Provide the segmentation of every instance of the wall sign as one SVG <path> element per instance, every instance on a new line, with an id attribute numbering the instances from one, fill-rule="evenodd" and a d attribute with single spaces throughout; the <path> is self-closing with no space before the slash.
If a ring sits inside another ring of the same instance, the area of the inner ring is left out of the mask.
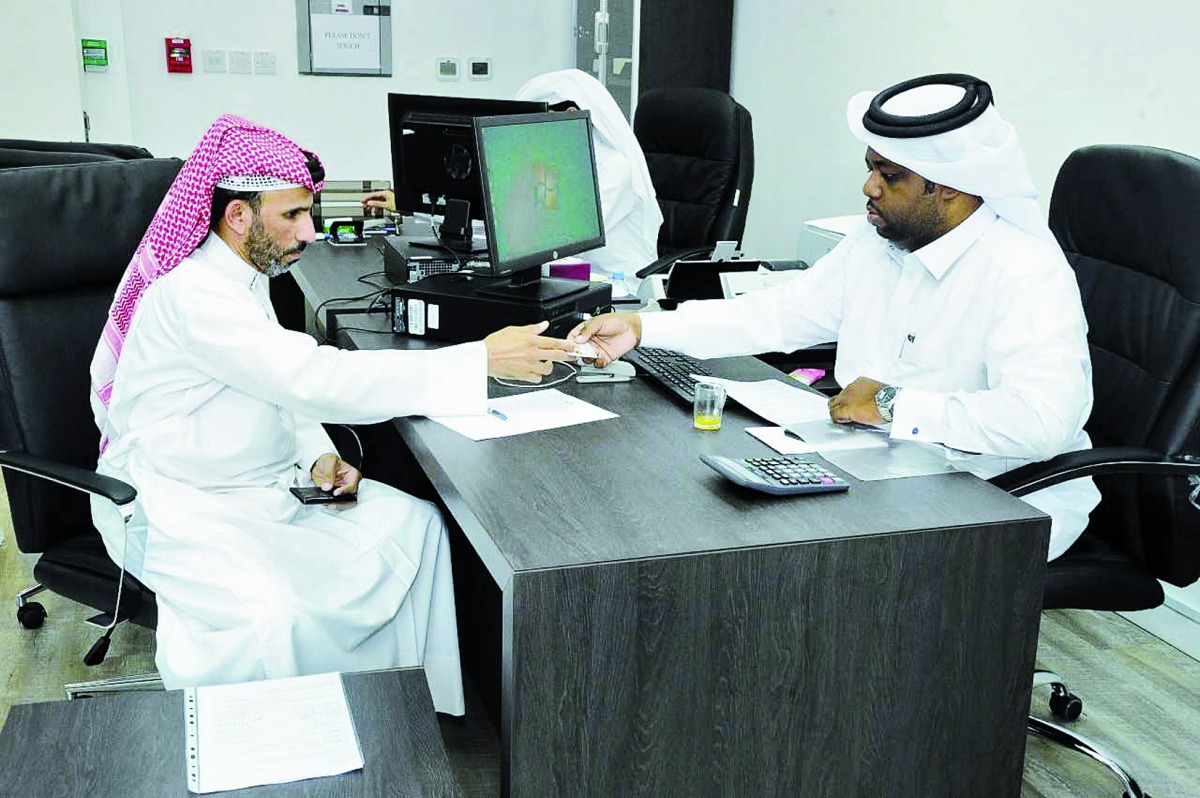
<path id="1" fill-rule="evenodd" d="M 84 71 L 106 71 L 108 66 L 107 40 L 95 39 L 82 39 L 81 42 Z"/>
<path id="2" fill-rule="evenodd" d="M 297 12 L 298 66 L 300 74 L 391 76 L 391 0 L 296 0 Z"/>

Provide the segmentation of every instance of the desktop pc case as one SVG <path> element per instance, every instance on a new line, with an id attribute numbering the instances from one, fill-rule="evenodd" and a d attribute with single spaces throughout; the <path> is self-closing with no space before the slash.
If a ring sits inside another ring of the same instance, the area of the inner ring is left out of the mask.
<path id="1" fill-rule="evenodd" d="M 459 272 L 430 276 L 392 289 L 392 317 L 394 333 L 453 343 L 480 340 L 504 326 L 533 324 L 543 320 L 551 321 L 547 335 L 562 337 L 585 318 L 584 314 L 595 315 L 608 309 L 612 302 L 612 286 L 607 283 L 589 283 L 583 291 L 544 302 L 510 299 L 476 293 L 479 287 L 506 279 L 485 277 Z"/>
<path id="2" fill-rule="evenodd" d="M 413 246 L 407 238 L 399 236 L 387 236 L 382 239 L 381 249 L 384 257 L 385 275 L 395 285 L 414 282 L 429 275 L 454 272 L 464 269 L 474 269 L 488 266 L 487 254 L 461 254 L 456 256 L 444 250 L 438 250 Z"/>

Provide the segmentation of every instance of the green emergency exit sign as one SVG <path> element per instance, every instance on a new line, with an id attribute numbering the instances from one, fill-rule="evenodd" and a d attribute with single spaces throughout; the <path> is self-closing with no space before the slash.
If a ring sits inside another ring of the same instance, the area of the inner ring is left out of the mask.
<path id="1" fill-rule="evenodd" d="M 85 71 L 103 71 L 107 69 L 108 63 L 108 53 L 106 40 L 96 39 L 81 39 L 83 63 Z"/>

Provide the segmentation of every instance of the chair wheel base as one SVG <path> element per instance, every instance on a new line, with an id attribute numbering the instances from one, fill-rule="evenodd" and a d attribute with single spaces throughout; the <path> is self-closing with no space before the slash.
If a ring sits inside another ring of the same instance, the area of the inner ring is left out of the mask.
<path id="1" fill-rule="evenodd" d="M 46 610 L 43 605 L 37 602 L 30 602 L 18 607 L 16 615 L 17 619 L 21 626 L 27 629 L 36 629 L 42 626 L 47 616 Z"/>
<path id="2" fill-rule="evenodd" d="M 1076 720 L 1082 713 L 1082 700 L 1059 685 L 1054 685 L 1049 701 L 1049 707 L 1052 714 L 1069 721 Z"/>

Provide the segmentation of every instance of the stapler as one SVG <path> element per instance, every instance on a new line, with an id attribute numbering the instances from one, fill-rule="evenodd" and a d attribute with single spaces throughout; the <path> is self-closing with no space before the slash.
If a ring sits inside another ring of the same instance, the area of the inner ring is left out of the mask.
<path id="1" fill-rule="evenodd" d="M 631 364 L 618 360 L 603 368 L 598 368 L 593 365 L 585 364 L 581 365 L 579 373 L 575 378 L 578 383 L 612 383 L 629 381 L 635 375 L 635 367 Z"/>

